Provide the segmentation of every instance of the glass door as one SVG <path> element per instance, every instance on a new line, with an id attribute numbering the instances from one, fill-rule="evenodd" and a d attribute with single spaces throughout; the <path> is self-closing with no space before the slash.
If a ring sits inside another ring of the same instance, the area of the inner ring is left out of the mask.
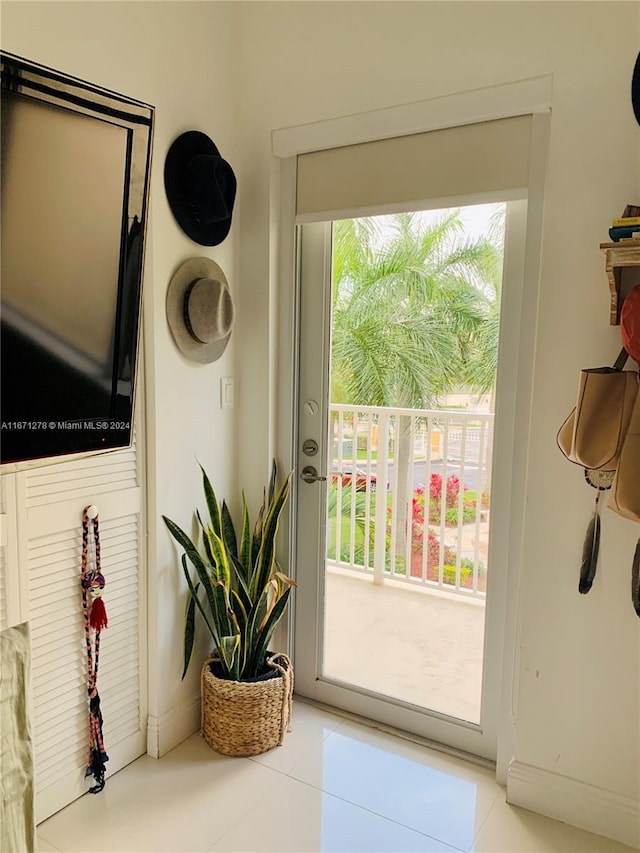
<path id="1" fill-rule="evenodd" d="M 295 639 L 296 689 L 303 695 L 489 758 L 495 758 L 495 736 L 500 666 L 491 650 L 499 646 L 502 615 L 487 608 L 491 532 L 495 521 L 492 506 L 493 444 L 506 204 L 489 205 L 305 225 L 300 228 L 300 341 L 299 368 L 297 550 L 298 580 Z M 501 580 L 492 563 L 491 595 Z"/>

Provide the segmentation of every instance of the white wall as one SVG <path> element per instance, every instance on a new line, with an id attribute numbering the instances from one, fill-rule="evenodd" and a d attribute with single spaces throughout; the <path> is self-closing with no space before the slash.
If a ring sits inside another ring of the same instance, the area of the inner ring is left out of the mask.
<path id="1" fill-rule="evenodd" d="M 515 759 L 521 772 L 529 770 L 532 781 L 570 780 L 559 816 L 631 842 L 637 829 L 640 794 L 640 623 L 630 603 L 630 564 L 640 527 L 604 511 L 600 572 L 592 592 L 584 598 L 577 593 L 577 573 L 585 529 L 593 507 L 594 493 L 584 483 L 581 471 L 569 465 L 556 449 L 555 434 L 574 400 L 579 368 L 611 363 L 620 346 L 618 330 L 608 326 L 608 290 L 599 243 L 606 240 L 609 220 L 639 196 L 638 129 L 630 107 L 630 77 L 638 50 L 638 3 L 387 2 L 287 3 L 242 3 L 244 109 L 249 122 L 243 151 L 247 169 L 242 226 L 243 246 L 252 248 L 241 259 L 242 282 L 251 282 L 254 311 L 267 314 L 270 146 L 270 130 L 546 74 L 555 76 L 545 214 L 526 513 L 522 559 L 515 698 Z M 242 384 L 257 409 L 267 405 L 270 340 L 266 321 L 242 345 L 251 347 Z M 267 447 L 251 443 L 241 423 L 241 471 L 245 481 Z M 610 798 L 613 820 L 589 823 L 588 802 Z M 547 801 L 536 806 L 550 811 L 558 792 L 548 787 Z"/>
<path id="2" fill-rule="evenodd" d="M 164 751 L 199 725 L 199 685 L 196 665 L 183 684 L 181 643 L 186 585 L 179 571 L 175 550 L 160 517 L 162 512 L 188 528 L 195 504 L 203 505 L 197 455 L 222 495 L 235 494 L 236 410 L 219 409 L 219 379 L 234 374 L 235 333 L 221 360 L 207 366 L 188 362 L 175 348 L 165 318 L 165 291 L 173 272 L 185 258 L 206 255 L 221 264 L 236 300 L 239 295 L 236 257 L 238 224 L 235 218 L 229 237 L 219 247 L 200 247 L 183 235 L 172 216 L 164 193 L 163 170 L 166 151 L 176 136 L 189 129 L 199 129 L 212 136 L 223 156 L 235 166 L 238 146 L 237 77 L 234 71 L 235 37 L 232 7 L 223 3 L 2 2 L 2 49 L 155 105 L 156 109 L 148 237 L 144 285 L 144 324 L 147 367 L 147 410 L 149 471 L 148 508 L 150 690 L 149 701 L 153 738 L 160 736 L 159 750 Z"/>
<path id="3" fill-rule="evenodd" d="M 222 493 L 231 494 L 236 474 L 255 499 L 269 465 L 274 335 L 269 319 L 277 283 L 270 230 L 270 133 L 273 129 L 553 73 L 554 89 L 523 558 L 517 667 L 515 759 L 522 764 L 632 804 L 639 800 L 639 623 L 629 601 L 630 562 L 639 528 L 605 511 L 600 572 L 590 596 L 580 597 L 575 587 L 582 538 L 594 496 L 555 448 L 555 434 L 573 400 L 579 367 L 611 362 L 619 345 L 618 330 L 608 327 L 608 291 L 598 244 L 606 239 L 608 221 L 640 196 L 637 126 L 629 105 L 629 81 L 639 44 L 637 3 L 388 2 L 278 3 L 4 3 L 2 7 L 2 48 L 143 99 L 157 106 L 145 314 L 149 376 L 150 453 L 157 476 L 149 491 L 151 642 L 163 665 L 151 684 L 151 713 L 171 723 L 198 690 L 194 678 L 179 684 L 182 609 L 173 550 L 157 519 L 160 511 L 186 523 L 200 490 L 193 454 L 209 467 Z M 223 265 L 236 298 L 239 320 L 229 349 L 222 360 L 205 368 L 186 363 L 174 348 L 164 320 L 164 292 L 172 271 L 182 259 L 200 252 L 175 226 L 165 201 L 162 180 L 163 157 L 174 136 L 191 127 L 210 133 L 239 176 L 240 200 L 232 234 L 222 246 L 205 252 Z M 227 375 L 237 376 L 238 408 L 229 414 L 218 409 L 218 379 Z"/>

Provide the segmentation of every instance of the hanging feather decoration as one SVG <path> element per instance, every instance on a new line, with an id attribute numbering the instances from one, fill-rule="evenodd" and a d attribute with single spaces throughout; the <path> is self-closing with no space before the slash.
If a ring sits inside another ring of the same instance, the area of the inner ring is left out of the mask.
<path id="1" fill-rule="evenodd" d="M 579 591 L 582 595 L 588 593 L 592 586 L 596 573 L 597 562 L 599 550 L 600 531 L 599 499 L 600 495 L 598 491 L 594 514 L 588 526 L 584 542 L 582 556 L 582 562 L 580 572 Z"/>
<path id="2" fill-rule="evenodd" d="M 640 538 L 636 546 L 632 567 L 632 601 L 636 612 L 640 617 Z"/>

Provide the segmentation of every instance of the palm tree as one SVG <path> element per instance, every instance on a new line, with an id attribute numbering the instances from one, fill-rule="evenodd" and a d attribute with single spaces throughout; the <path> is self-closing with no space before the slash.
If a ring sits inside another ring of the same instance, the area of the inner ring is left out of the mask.
<path id="1" fill-rule="evenodd" d="M 497 339 L 491 339 L 486 355 L 482 349 L 487 321 L 499 306 L 498 263 L 500 253 L 492 241 L 465 241 L 460 211 L 452 211 L 431 225 L 423 225 L 415 214 L 404 213 L 385 218 L 384 227 L 379 218 L 337 221 L 334 229 L 332 379 L 332 401 L 364 405 L 425 407 L 434 404 L 442 393 L 461 384 L 480 391 L 487 390 L 486 377 L 491 371 L 476 372 L 479 354 L 495 357 Z"/>
<path id="2" fill-rule="evenodd" d="M 483 260 L 482 286 L 485 299 L 483 320 L 476 330 L 467 362 L 464 384 L 476 392 L 483 394 L 494 391 L 497 369 L 501 303 L 502 261 L 504 245 L 505 205 L 500 205 L 491 216 L 487 238 L 491 248 Z M 493 410 L 493 400 L 490 409 Z"/>
<path id="3" fill-rule="evenodd" d="M 331 380 L 332 401 L 361 405 L 422 408 L 432 407 L 445 392 L 462 385 L 481 392 L 489 390 L 490 365 L 495 359 L 497 342 L 487 328 L 496 303 L 495 273 L 498 269 L 498 250 L 489 240 L 465 241 L 460 211 L 447 211 L 436 222 L 426 225 L 415 214 L 403 213 L 388 217 L 337 221 L 334 226 L 333 303 Z M 395 454 L 399 495 L 408 494 L 409 471 L 410 419 L 401 417 Z M 406 519 L 406 504 L 397 518 L 397 540 L 402 548 Z"/>

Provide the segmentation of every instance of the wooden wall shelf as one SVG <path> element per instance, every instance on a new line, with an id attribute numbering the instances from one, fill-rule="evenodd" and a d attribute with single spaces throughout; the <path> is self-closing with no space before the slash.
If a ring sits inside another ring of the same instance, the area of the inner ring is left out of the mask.
<path id="1" fill-rule="evenodd" d="M 621 307 L 625 297 L 636 285 L 640 284 L 640 238 L 632 241 L 601 243 L 600 248 L 605 254 L 606 263 L 605 267 L 609 282 L 611 300 L 610 305 L 610 325 L 619 325 Z"/>

